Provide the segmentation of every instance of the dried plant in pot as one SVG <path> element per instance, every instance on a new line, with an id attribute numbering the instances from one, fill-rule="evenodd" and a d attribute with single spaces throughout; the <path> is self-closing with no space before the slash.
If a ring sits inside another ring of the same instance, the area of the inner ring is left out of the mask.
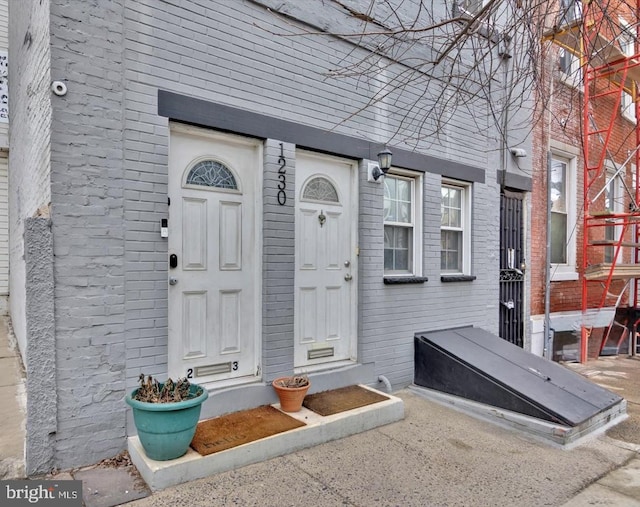
<path id="1" fill-rule="evenodd" d="M 201 405 L 208 397 L 208 392 L 200 386 L 189 383 L 186 377 L 175 382 L 169 378 L 166 382 L 161 383 L 151 377 L 140 374 L 140 386 L 125 398 L 126 403 L 132 407 L 134 420 L 140 441 L 148 457 L 155 460 L 164 461 L 178 458 L 186 453 L 195 433 L 201 410 Z"/>
<path id="2" fill-rule="evenodd" d="M 297 412 L 301 410 L 303 401 L 311 384 L 306 374 L 305 375 L 293 376 L 280 377 L 273 380 L 272 384 L 279 398 L 281 411 L 289 412 Z"/>

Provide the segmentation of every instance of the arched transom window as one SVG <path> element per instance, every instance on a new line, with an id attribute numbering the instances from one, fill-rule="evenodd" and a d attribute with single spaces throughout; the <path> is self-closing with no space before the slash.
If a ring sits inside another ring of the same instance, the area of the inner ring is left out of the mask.
<path id="1" fill-rule="evenodd" d="M 238 186 L 235 178 L 231 170 L 221 163 L 213 160 L 206 160 L 198 162 L 189 172 L 186 179 L 186 185 L 195 185 L 225 189 L 238 190 Z"/>
<path id="2" fill-rule="evenodd" d="M 339 203 L 339 199 L 337 191 L 332 182 L 326 178 L 318 176 L 312 179 L 308 182 L 303 191 L 302 198 L 308 200 L 327 202 L 334 203 Z"/>

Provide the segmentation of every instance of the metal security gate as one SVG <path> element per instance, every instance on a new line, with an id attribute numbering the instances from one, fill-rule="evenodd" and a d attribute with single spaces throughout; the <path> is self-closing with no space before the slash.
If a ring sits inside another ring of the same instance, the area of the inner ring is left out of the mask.
<path id="1" fill-rule="evenodd" d="M 500 337 L 521 347 L 523 346 L 523 317 L 524 271 L 525 267 L 523 253 L 523 194 L 504 190 L 501 196 L 500 234 L 500 282 L 499 333 Z"/>

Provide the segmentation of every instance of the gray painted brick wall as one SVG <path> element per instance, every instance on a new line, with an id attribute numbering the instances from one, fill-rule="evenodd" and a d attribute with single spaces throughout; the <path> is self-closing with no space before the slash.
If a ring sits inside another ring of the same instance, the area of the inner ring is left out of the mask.
<path id="1" fill-rule="evenodd" d="M 124 447 L 126 409 L 122 401 L 125 393 L 125 236 L 124 209 L 123 128 L 123 23 L 124 1 L 96 2 L 73 1 L 51 2 L 51 77 L 66 82 L 68 91 L 64 97 L 52 97 L 51 170 L 52 230 L 54 237 L 54 253 L 58 409 L 55 466 L 62 469 L 95 462 L 115 454 Z M 133 185 L 135 193 L 141 190 Z"/>
<path id="2" fill-rule="evenodd" d="M 280 167 L 281 145 L 277 140 L 266 140 L 264 148 L 263 212 L 263 326 L 263 369 L 267 381 L 281 375 L 290 374 L 293 361 L 292 339 L 294 331 L 294 316 L 295 220 L 295 146 L 282 142 L 282 151 L 285 161 L 286 202 L 282 206 L 277 202 L 278 172 Z"/>
<path id="3" fill-rule="evenodd" d="M 157 115 L 157 90 L 163 89 L 382 143 L 392 137 L 398 119 L 381 117 L 382 109 L 358 111 L 366 105 L 377 82 L 366 79 L 325 79 L 327 70 L 344 62 L 354 62 L 365 54 L 348 43 L 315 36 L 280 37 L 302 29 L 251 1 L 193 0 L 121 0 L 93 2 L 51 0 L 51 78 L 66 80 L 70 92 L 64 97 L 54 97 L 51 139 L 51 192 L 55 263 L 54 267 L 59 414 L 55 464 L 61 468 L 94 462 L 123 448 L 128 430 L 122 399 L 126 390 L 134 386 L 140 373 L 164 376 L 167 371 L 167 241 L 160 237 L 160 220 L 167 217 L 169 121 Z M 364 160 L 359 171 L 359 362 L 374 366 L 367 371 L 386 375 L 397 388 L 413 379 L 413 333 L 452 325 L 451 308 L 457 308 L 455 324 L 474 324 L 495 332 L 497 328 L 498 270 L 497 264 L 499 191 L 487 149 L 497 142 L 462 115 L 453 115 L 444 136 L 417 147 L 422 152 L 486 168 L 487 183 L 473 185 L 473 282 L 446 284 L 440 282 L 440 175 L 424 173 L 424 271 L 430 280 L 422 285 L 383 285 L 382 185 L 367 183 Z M 265 381 L 291 369 L 293 358 L 293 307 L 295 147 L 285 143 L 287 162 L 287 206 L 274 203 L 273 187 L 277 180 L 279 140 L 266 140 L 264 150 L 262 367 Z"/>
<path id="4" fill-rule="evenodd" d="M 362 55 L 349 44 L 333 40 L 329 46 L 325 37 L 279 37 L 299 31 L 294 24 L 270 13 L 257 2 L 168 1 L 160 3 L 148 0 L 127 3 L 125 24 L 126 52 L 126 172 L 137 175 L 141 162 L 150 172 L 143 174 L 146 182 L 153 174 L 153 189 L 126 189 L 126 210 L 159 213 L 144 216 L 126 212 L 126 221 L 138 219 L 156 227 L 164 211 L 167 137 L 166 120 L 155 115 L 157 89 L 163 89 L 359 137 L 385 140 L 391 137 L 396 123 L 379 121 L 380 109 L 349 116 L 365 105 L 375 84 L 365 79 L 326 80 L 326 71 L 342 61 L 350 62 Z M 452 114 L 448 129 L 437 141 L 430 140 L 423 152 L 487 168 L 487 184 L 474 184 L 473 265 L 474 282 L 442 284 L 439 278 L 440 252 L 440 177 L 426 173 L 424 180 L 424 268 L 430 280 L 423 286 L 385 286 L 382 281 L 382 187 L 366 183 L 366 176 L 360 175 L 360 360 L 373 363 L 398 386 L 412 381 L 413 332 L 450 325 L 450 307 L 461 308 L 460 322 L 497 330 L 498 269 L 497 260 L 499 195 L 495 183 L 495 169 L 488 164 L 497 160 L 488 147 L 497 146 L 497 138 L 487 138 L 480 110 L 474 123 L 461 113 Z M 293 207 L 273 207 L 267 186 L 273 183 L 272 157 L 279 144 L 274 140 L 265 144 L 263 288 L 263 370 L 266 380 L 292 367 L 293 295 L 278 291 L 293 288 L 293 278 L 280 276 L 293 264 Z M 128 382 L 134 383 L 139 367 L 165 369 L 163 357 L 142 356 L 133 334 L 153 341 L 148 346 L 164 345 L 166 329 L 153 319 L 145 319 L 128 331 L 127 356 Z M 151 271 L 144 287 L 127 282 L 127 306 L 139 299 L 161 301 L 166 297 L 166 272 L 159 271 L 157 279 Z M 164 242 L 150 234 L 145 249 L 164 253 Z M 132 237 L 126 247 L 129 256 L 141 244 Z M 131 269 L 127 277 L 140 276 Z"/>
<path id="5" fill-rule="evenodd" d="M 46 218 L 28 218 L 24 220 L 25 257 L 27 288 L 26 292 L 27 356 L 29 360 L 26 365 L 27 408 L 25 458 L 27 475 L 46 472 L 55 467 L 55 442 L 58 430 L 57 411 L 57 391 L 51 387 L 56 385 L 55 323 L 54 312 L 53 240 L 50 220 Z"/>

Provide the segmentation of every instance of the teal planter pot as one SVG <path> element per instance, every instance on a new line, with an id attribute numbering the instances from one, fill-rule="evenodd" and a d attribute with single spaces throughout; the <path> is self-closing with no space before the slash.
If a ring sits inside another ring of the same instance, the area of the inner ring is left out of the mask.
<path id="1" fill-rule="evenodd" d="M 125 398 L 126 403 L 132 407 L 134 420 L 139 438 L 147 456 L 151 459 L 159 461 L 165 461 L 178 458 L 186 453 L 195 433 L 201 410 L 201 405 L 208 397 L 208 391 L 192 383 L 189 393 L 194 394 L 201 388 L 203 393 L 196 397 L 184 401 L 169 403 L 151 403 L 138 401 L 133 398 L 138 390 L 135 390 Z"/>

